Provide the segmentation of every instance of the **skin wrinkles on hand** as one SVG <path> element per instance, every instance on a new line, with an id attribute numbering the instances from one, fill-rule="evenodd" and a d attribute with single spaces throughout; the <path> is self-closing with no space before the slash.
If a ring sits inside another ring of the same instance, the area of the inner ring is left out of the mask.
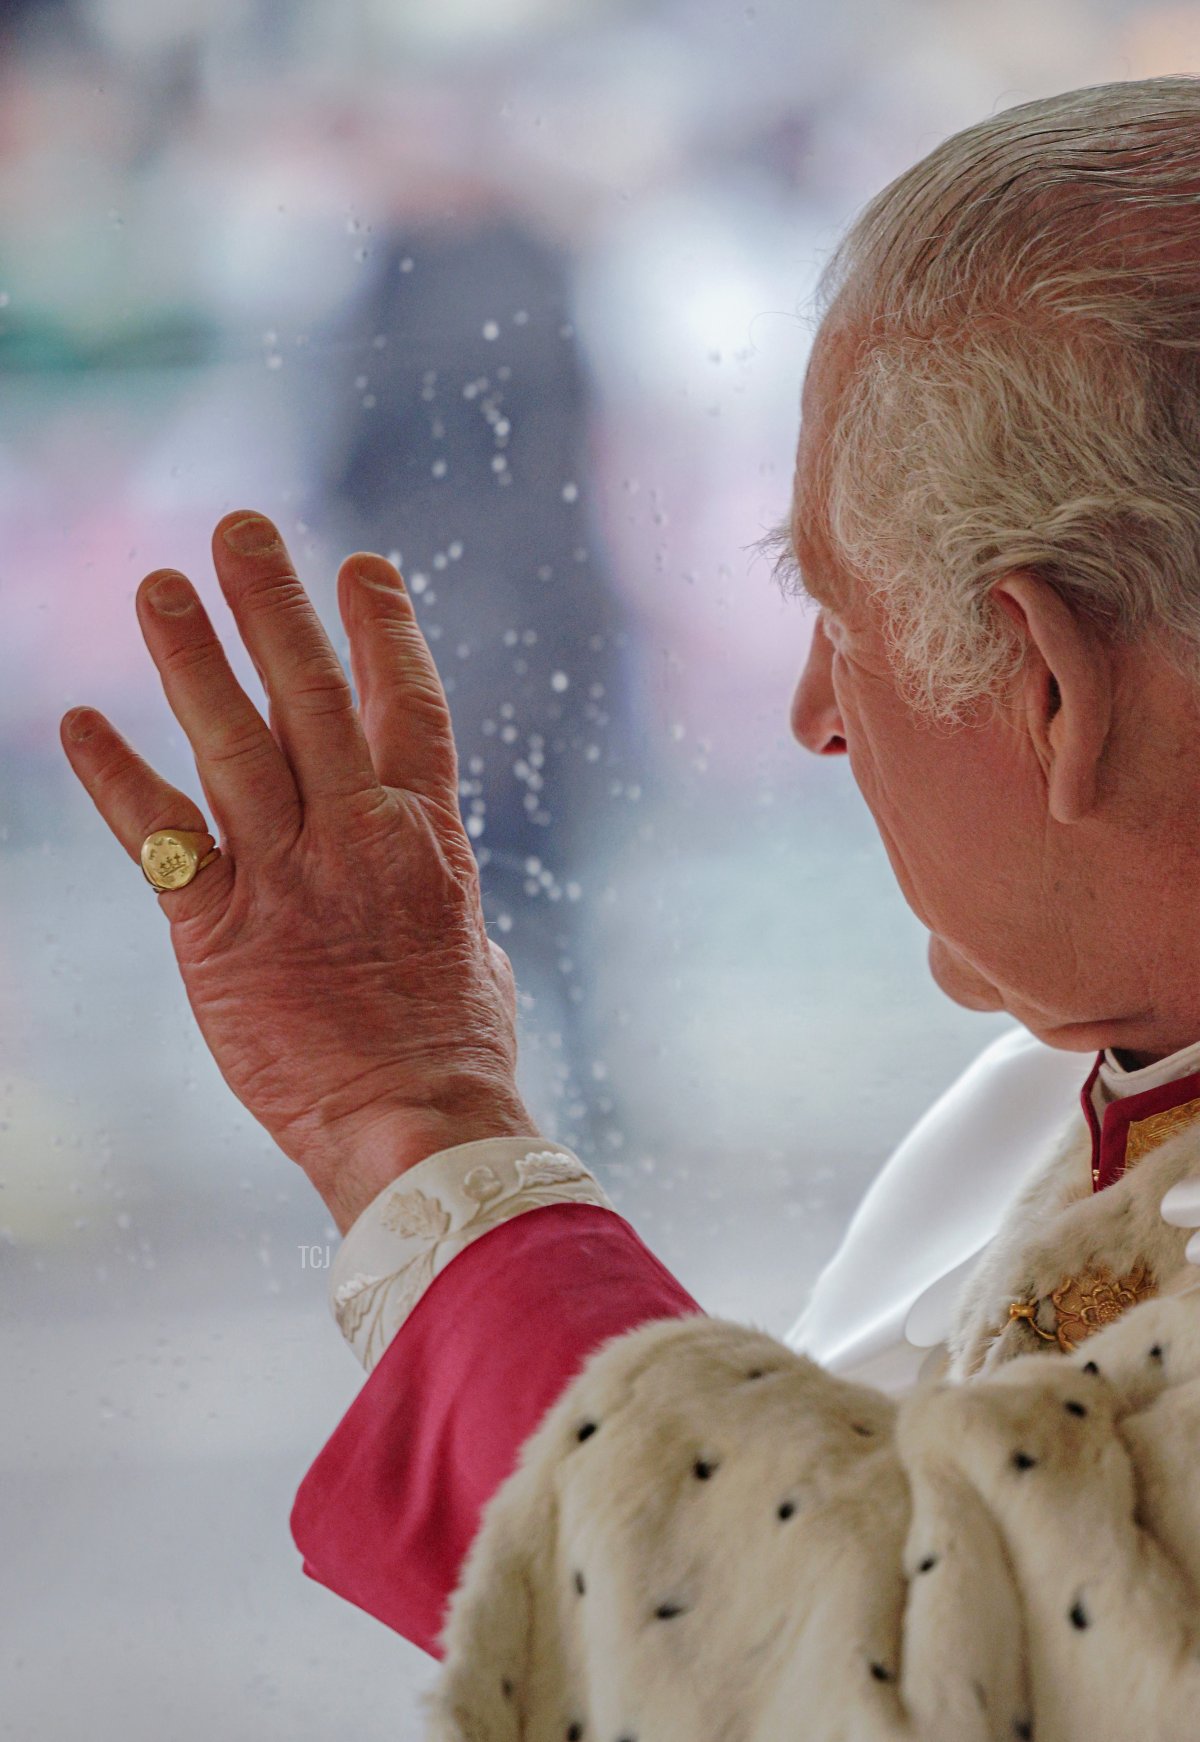
<path id="1" fill-rule="evenodd" d="M 268 697 L 268 721 L 238 682 L 198 595 L 177 571 L 155 570 L 134 598 L 138 621 L 172 709 L 190 741 L 221 855 L 186 885 L 158 895 L 193 1014 L 229 1088 L 316 1187 L 343 1233 L 391 1180 L 438 1149 L 497 1135 L 541 1137 L 516 1088 L 516 992 L 510 960 L 485 932 L 476 860 L 459 810 L 457 758 L 445 692 L 398 570 L 376 553 L 355 553 L 338 570 L 338 597 L 360 703 L 270 521 L 239 510 L 219 521 L 212 539 L 216 576 Z M 196 802 L 161 778 L 100 714 L 86 709 L 91 735 L 73 737 L 74 711 L 62 721 L 62 742 L 72 766 L 117 839 L 136 863 L 145 836 L 168 827 L 207 830 L 210 822 Z M 163 615 L 155 588 L 168 578 L 175 594 Z"/>

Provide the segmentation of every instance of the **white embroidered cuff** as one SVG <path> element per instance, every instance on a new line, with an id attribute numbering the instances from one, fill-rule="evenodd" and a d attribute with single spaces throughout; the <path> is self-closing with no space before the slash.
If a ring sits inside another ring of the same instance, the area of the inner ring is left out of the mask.
<path id="1" fill-rule="evenodd" d="M 333 1314 L 353 1350 L 369 1374 L 432 1280 L 471 1242 L 520 1213 L 555 1203 L 583 1203 L 614 1209 L 595 1177 L 571 1151 L 528 1136 L 487 1139 L 459 1145 L 428 1157 L 386 1186 L 350 1227 L 330 1267 L 329 1296 Z"/>

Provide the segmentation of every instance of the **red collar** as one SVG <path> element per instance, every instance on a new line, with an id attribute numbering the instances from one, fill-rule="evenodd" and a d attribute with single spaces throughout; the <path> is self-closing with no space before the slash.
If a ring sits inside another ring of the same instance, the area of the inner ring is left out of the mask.
<path id="1" fill-rule="evenodd" d="M 1105 1107 L 1102 1122 L 1097 1120 L 1091 1093 L 1104 1054 L 1099 1052 L 1081 1093 L 1081 1102 L 1092 1138 L 1092 1191 L 1101 1190 L 1113 1183 L 1148 1152 L 1170 1137 L 1200 1120 L 1200 1070 L 1166 1084 L 1117 1099 Z"/>

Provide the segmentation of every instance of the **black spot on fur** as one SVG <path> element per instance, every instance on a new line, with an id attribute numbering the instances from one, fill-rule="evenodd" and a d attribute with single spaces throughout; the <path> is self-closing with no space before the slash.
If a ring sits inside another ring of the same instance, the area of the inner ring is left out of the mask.
<path id="1" fill-rule="evenodd" d="M 1033 1736 L 1033 1730 L 1032 1721 L 1025 1719 L 1016 1719 L 1013 1725 L 1013 1733 L 1018 1742 L 1032 1742 Z"/>
<path id="2" fill-rule="evenodd" d="M 572 1722 L 569 1726 L 566 1732 L 566 1742 L 582 1742 L 584 1731 L 582 1723 L 576 1722 Z"/>
<path id="3" fill-rule="evenodd" d="M 1099 1368 L 1097 1364 L 1094 1360 L 1089 1360 L 1083 1366 L 1082 1371 L 1091 1375 L 1099 1375 Z"/>
<path id="4" fill-rule="evenodd" d="M 917 1571 L 922 1574 L 929 1572 L 937 1565 L 938 1559 L 937 1555 L 929 1554 L 922 1559 L 918 1565 Z"/>
<path id="5" fill-rule="evenodd" d="M 1080 1631 L 1089 1627 L 1090 1619 L 1081 1599 L 1077 1600 L 1070 1612 L 1069 1618 L 1073 1626 Z"/>
<path id="6" fill-rule="evenodd" d="M 585 1594 L 586 1590 L 586 1586 L 584 1576 L 581 1571 L 576 1570 L 574 1574 L 574 1583 L 577 1594 L 581 1596 Z"/>
<path id="7" fill-rule="evenodd" d="M 676 1617 L 684 1612 L 683 1606 L 667 1602 L 659 1605 L 655 1611 L 655 1618 L 662 1620 L 668 1620 Z"/>
<path id="8" fill-rule="evenodd" d="M 585 1422 L 577 1431 L 577 1441 L 583 1442 L 596 1432 L 597 1424 L 593 1422 Z"/>
<path id="9" fill-rule="evenodd" d="M 796 1510 L 795 1503 L 790 1501 L 785 1501 L 778 1506 L 777 1511 L 777 1517 L 781 1520 L 785 1521 L 793 1516 Z"/>
<path id="10" fill-rule="evenodd" d="M 756 1368 L 749 1371 L 745 1376 L 747 1380 L 755 1380 L 764 1376 L 764 1370 L 761 1368 Z"/>
<path id="11" fill-rule="evenodd" d="M 854 1433 L 863 1437 L 873 1437 L 874 1431 L 871 1427 L 863 1424 L 856 1423 L 851 1425 Z"/>
<path id="12" fill-rule="evenodd" d="M 510 1678 L 504 1677 L 501 1683 L 501 1690 L 505 1699 L 511 1699 L 514 1691 L 514 1685 Z"/>
<path id="13" fill-rule="evenodd" d="M 1018 1471 L 1025 1471 L 1035 1466 L 1038 1461 L 1026 1452 L 1019 1450 L 1012 1454 L 1011 1463 Z"/>
<path id="14" fill-rule="evenodd" d="M 699 1480 L 706 1480 L 710 1478 L 716 1468 L 716 1464 L 705 1460 L 697 1460 L 693 1467 L 693 1474 Z"/>
<path id="15" fill-rule="evenodd" d="M 1077 1400 L 1067 1400 L 1064 1405 L 1065 1411 L 1077 1417 L 1086 1417 L 1088 1413 L 1086 1406 Z"/>
<path id="16" fill-rule="evenodd" d="M 892 1679 L 891 1672 L 881 1663 L 873 1661 L 870 1665 L 870 1672 L 873 1678 L 880 1682 L 890 1682 Z"/>
<path id="17" fill-rule="evenodd" d="M 1149 1359 L 1158 1362 L 1162 1362 L 1164 1352 L 1161 1344 L 1154 1344 L 1148 1352 Z"/>

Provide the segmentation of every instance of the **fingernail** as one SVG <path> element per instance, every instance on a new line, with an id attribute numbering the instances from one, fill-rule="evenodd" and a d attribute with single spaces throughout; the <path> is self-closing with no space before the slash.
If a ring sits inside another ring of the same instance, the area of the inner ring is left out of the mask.
<path id="1" fill-rule="evenodd" d="M 1190 1178 L 1179 1182 L 1168 1190 L 1161 1201 L 1160 1212 L 1162 1219 L 1171 1225 L 1182 1227 L 1193 1227 L 1200 1224 L 1200 1180 Z"/>
<path id="2" fill-rule="evenodd" d="M 360 568 L 356 571 L 359 582 L 367 588 L 393 594 L 404 592 L 403 581 L 396 571 L 382 566 L 370 571 Z"/>
<path id="3" fill-rule="evenodd" d="M 226 544 L 238 554 L 260 554 L 277 547 L 280 541 L 276 528 L 265 517 L 251 516 L 236 522 L 224 530 Z"/>
<path id="4" fill-rule="evenodd" d="M 68 737 L 75 742 L 81 742 L 91 737 L 95 726 L 94 716 L 85 709 L 68 716 L 67 729 Z"/>
<path id="5" fill-rule="evenodd" d="M 172 615 L 182 615 L 191 610 L 195 602 L 195 597 L 190 585 L 182 576 L 169 575 L 154 583 L 148 590 L 148 596 L 152 606 L 159 614 Z"/>

